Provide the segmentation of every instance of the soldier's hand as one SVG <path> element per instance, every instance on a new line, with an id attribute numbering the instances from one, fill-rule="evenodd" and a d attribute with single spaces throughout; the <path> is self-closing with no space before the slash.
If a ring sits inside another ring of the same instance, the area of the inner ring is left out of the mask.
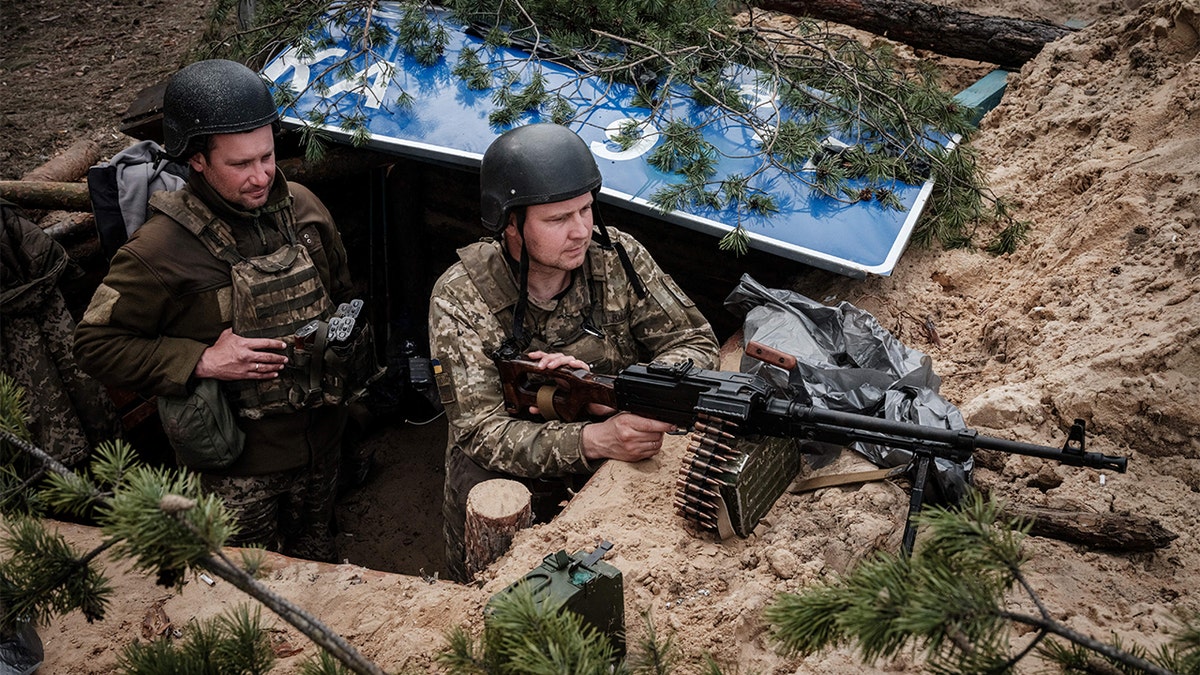
<path id="1" fill-rule="evenodd" d="M 674 425 L 628 413 L 620 413 L 602 422 L 586 425 L 582 433 L 583 456 L 588 460 L 601 459 L 613 459 L 629 462 L 637 462 L 656 455 L 661 449 L 664 434 L 675 429 Z"/>
<path id="2" fill-rule="evenodd" d="M 287 344 L 280 340 L 265 338 L 247 338 L 234 334 L 231 329 L 225 329 L 214 344 L 205 350 L 195 368 L 194 375 L 199 378 L 208 378 L 220 380 L 242 380 L 249 379 L 262 380 L 276 378 L 287 362 L 287 356 L 268 350 L 283 350 Z"/>
<path id="3" fill-rule="evenodd" d="M 537 362 L 537 368 L 545 370 L 553 370 L 565 366 L 590 371 L 590 365 L 583 361 L 570 355 L 559 353 L 550 353 L 539 351 L 533 351 L 526 355 L 529 360 Z"/>
<path id="4" fill-rule="evenodd" d="M 562 367 L 567 367 L 585 370 L 590 372 L 590 364 L 572 356 L 560 353 L 550 353 L 539 351 L 527 353 L 526 357 L 531 361 L 536 361 L 538 369 L 547 370 L 552 370 Z M 597 418 L 610 416 L 617 411 L 613 408 L 594 403 L 589 403 L 586 408 L 589 415 Z M 528 411 L 533 415 L 540 415 L 539 409 L 535 406 L 531 406 Z"/>

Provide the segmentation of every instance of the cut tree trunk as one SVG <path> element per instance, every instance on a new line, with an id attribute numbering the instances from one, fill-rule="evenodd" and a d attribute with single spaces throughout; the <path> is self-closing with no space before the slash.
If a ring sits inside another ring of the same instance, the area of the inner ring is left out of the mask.
<path id="1" fill-rule="evenodd" d="M 1164 528 L 1155 520 L 1134 514 L 1098 513 L 1013 505 L 1008 505 L 1003 510 L 1004 516 L 1017 517 L 1032 522 L 1030 534 L 1088 546 L 1095 549 L 1129 551 L 1148 551 L 1164 547 L 1179 536 Z"/>
<path id="2" fill-rule="evenodd" d="M 38 223 L 42 230 L 52 238 L 65 245 L 71 245 L 78 244 L 97 237 L 97 233 L 94 215 L 90 212 L 68 211 L 50 211 Z"/>
<path id="3" fill-rule="evenodd" d="M 40 210 L 49 209 L 90 212 L 92 208 L 87 185 L 83 183 L 45 180 L 20 180 L 18 181 L 0 181 L 0 195 L 23 208 Z"/>
<path id="4" fill-rule="evenodd" d="M 761 9 L 844 24 L 942 55 L 993 63 L 1009 70 L 1019 70 L 1022 65 L 1037 55 L 1044 45 L 1071 33 L 1073 29 L 1046 22 L 975 14 L 946 7 L 909 0 L 748 0 L 749 5 Z"/>
<path id="5" fill-rule="evenodd" d="M 100 160 L 102 151 L 100 145 L 93 141 L 86 139 L 81 139 L 74 143 L 61 153 L 42 165 L 25 174 L 21 179 L 27 181 L 46 181 L 69 182 L 77 181 L 87 174 L 88 169 Z"/>
<path id="6" fill-rule="evenodd" d="M 465 565 L 468 578 L 472 577 L 508 551 L 516 531 L 532 525 L 531 494 L 524 485 L 516 481 L 504 479 L 494 479 L 478 484 L 471 489 L 467 500 L 464 542 L 465 546 Z"/>

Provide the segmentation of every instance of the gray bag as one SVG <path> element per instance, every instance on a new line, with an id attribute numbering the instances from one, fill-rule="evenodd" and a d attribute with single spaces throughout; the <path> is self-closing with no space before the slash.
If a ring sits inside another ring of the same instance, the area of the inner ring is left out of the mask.
<path id="1" fill-rule="evenodd" d="M 201 379 L 191 394 L 183 397 L 158 396 L 158 408 L 163 427 L 181 465 L 199 470 L 224 468 L 232 464 L 240 455 L 244 446 L 245 435 L 238 426 L 236 418 L 215 379 Z"/>

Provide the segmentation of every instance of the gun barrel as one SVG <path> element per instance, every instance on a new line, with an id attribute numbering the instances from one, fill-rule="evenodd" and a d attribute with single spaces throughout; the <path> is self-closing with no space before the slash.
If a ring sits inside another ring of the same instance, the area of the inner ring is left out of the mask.
<path id="1" fill-rule="evenodd" d="M 823 409 L 786 400 L 776 399 L 768 402 L 768 412 L 776 419 L 787 419 L 793 435 L 822 441 L 843 443 L 860 441 L 898 448 L 939 453 L 957 461 L 963 460 L 974 450 L 983 449 L 1043 458 L 1070 465 L 1125 472 L 1128 458 L 1044 446 L 982 435 L 971 429 L 951 430 L 845 412 Z"/>

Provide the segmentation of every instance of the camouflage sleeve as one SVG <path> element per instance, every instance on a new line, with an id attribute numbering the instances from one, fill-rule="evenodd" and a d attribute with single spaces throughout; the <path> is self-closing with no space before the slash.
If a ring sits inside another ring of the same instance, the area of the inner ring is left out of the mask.
<path id="1" fill-rule="evenodd" d="M 647 291 L 647 297 L 639 300 L 630 288 L 629 293 L 632 299 L 631 329 L 638 342 L 657 360 L 675 364 L 691 358 L 698 368 L 716 369 L 719 357 L 719 343 L 708 321 L 670 275 L 664 272 L 641 244 L 629 235 L 613 230 L 613 234 L 621 241 Z M 609 270 L 610 277 L 621 272 Z"/>
<path id="2" fill-rule="evenodd" d="M 431 355 L 439 361 L 438 385 L 449 423 L 450 442 L 486 469 L 524 477 L 552 476 L 593 471 L 582 456 L 582 429 L 585 423 L 541 422 L 515 419 L 505 412 L 499 374 L 489 354 L 503 339 L 503 329 L 476 292 L 461 265 L 457 263 L 438 281 L 432 293 L 429 317 Z"/>
<path id="3" fill-rule="evenodd" d="M 74 338 L 74 353 L 83 370 L 107 385 L 157 395 L 184 395 L 188 381 L 207 344 L 198 340 L 160 335 L 157 328 L 163 316 L 167 316 L 175 304 L 166 290 L 138 257 L 122 249 L 113 257 L 108 275 L 96 290 L 88 307 L 76 328 Z"/>

